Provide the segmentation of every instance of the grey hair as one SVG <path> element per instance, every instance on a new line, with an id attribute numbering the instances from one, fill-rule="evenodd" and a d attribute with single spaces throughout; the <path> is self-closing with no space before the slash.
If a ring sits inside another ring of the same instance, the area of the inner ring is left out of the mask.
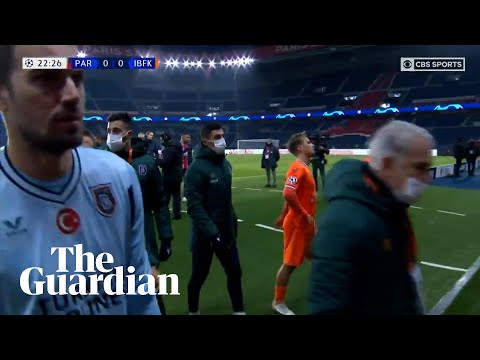
<path id="1" fill-rule="evenodd" d="M 411 148 L 411 143 L 413 139 L 419 136 L 427 140 L 431 145 L 432 150 L 435 146 L 435 141 L 433 137 L 426 129 L 405 121 L 394 120 L 378 129 L 369 141 L 370 157 L 371 159 L 370 166 L 375 169 L 380 170 L 382 166 L 382 160 L 386 157 L 392 156 L 397 157 L 406 155 Z"/>

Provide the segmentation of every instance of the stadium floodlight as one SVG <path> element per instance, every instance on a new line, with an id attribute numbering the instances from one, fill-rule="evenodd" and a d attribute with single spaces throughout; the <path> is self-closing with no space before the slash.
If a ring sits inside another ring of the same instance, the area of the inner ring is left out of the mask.
<path id="1" fill-rule="evenodd" d="M 255 60 L 247 56 L 242 56 L 240 57 L 235 57 L 220 59 L 216 60 L 215 58 L 207 59 L 204 62 L 202 59 L 194 58 L 183 57 L 183 60 L 176 59 L 172 57 L 163 59 L 162 64 L 165 64 L 165 68 L 178 68 L 181 64 L 183 69 L 190 68 L 195 68 L 197 69 L 205 67 L 211 68 L 215 68 L 219 66 L 224 67 L 232 67 L 239 68 L 240 66 L 245 67 L 252 64 Z"/>
<path id="2" fill-rule="evenodd" d="M 78 51 L 77 53 L 77 57 L 80 58 L 85 58 L 87 56 L 85 52 L 83 51 Z"/>

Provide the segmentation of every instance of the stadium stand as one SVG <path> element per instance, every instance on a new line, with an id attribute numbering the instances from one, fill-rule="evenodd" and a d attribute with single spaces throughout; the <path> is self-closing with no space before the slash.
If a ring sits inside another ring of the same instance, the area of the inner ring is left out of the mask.
<path id="1" fill-rule="evenodd" d="M 398 56 L 413 51 L 406 48 L 383 46 L 370 46 L 354 50 L 315 54 L 307 56 L 296 56 L 276 62 L 260 62 L 251 67 L 221 67 L 213 69 L 163 69 L 166 71 L 89 71 L 85 82 L 86 94 L 86 109 L 89 114 L 107 114 L 114 111 L 127 111 L 141 115 L 178 115 L 203 116 L 212 112 L 231 115 L 297 111 L 334 110 L 353 108 L 376 108 L 387 102 L 394 106 L 405 106 L 410 104 L 435 103 L 478 100 L 480 91 L 480 57 L 476 55 L 469 58 L 467 71 L 459 73 L 417 72 L 399 72 Z M 321 132 L 330 136 L 336 146 L 365 147 L 365 140 L 387 119 L 371 117 L 358 117 L 346 119 L 306 119 L 263 121 L 239 121 L 229 125 L 228 146 L 235 147 L 238 139 L 266 137 L 270 135 L 283 143 L 292 132 L 305 131 L 312 133 Z M 448 149 L 459 135 L 469 138 L 480 136 L 480 122 L 475 112 L 462 112 L 451 114 L 414 114 L 407 119 L 431 130 L 442 148 Z M 168 130 L 175 136 L 188 129 L 195 136 L 200 124 L 196 123 L 176 123 L 169 122 L 135 124 L 139 131 L 151 130 L 158 133 Z M 88 120 L 85 125 L 96 134 L 105 136 L 105 123 Z M 0 129 L 0 141 L 3 145 L 7 141 L 3 123 Z M 351 96 L 354 101 L 344 101 Z M 420 47 L 413 50 L 420 54 Z"/>

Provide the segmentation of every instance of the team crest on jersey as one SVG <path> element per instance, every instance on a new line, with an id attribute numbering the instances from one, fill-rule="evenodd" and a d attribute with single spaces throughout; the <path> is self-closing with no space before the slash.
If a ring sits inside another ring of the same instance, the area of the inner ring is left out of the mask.
<path id="1" fill-rule="evenodd" d="M 116 208 L 116 200 L 114 196 L 112 191 L 111 184 L 107 184 L 105 185 L 99 185 L 95 187 L 91 188 L 92 194 L 93 194 L 97 210 L 101 215 L 108 217 L 112 216 Z"/>
<path id="2" fill-rule="evenodd" d="M 298 180 L 297 181 L 297 177 L 293 176 L 289 176 L 291 177 L 288 177 L 287 181 L 291 184 L 297 184 Z"/>
<path id="3" fill-rule="evenodd" d="M 142 164 L 141 163 L 138 167 L 138 171 L 139 175 L 146 175 L 148 170 L 146 165 Z"/>

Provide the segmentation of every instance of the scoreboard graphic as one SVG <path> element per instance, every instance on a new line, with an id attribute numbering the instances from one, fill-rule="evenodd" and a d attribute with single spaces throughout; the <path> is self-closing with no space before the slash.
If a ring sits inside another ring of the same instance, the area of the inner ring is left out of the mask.
<path id="1" fill-rule="evenodd" d="M 134 69 L 138 70 L 143 69 L 157 69 L 159 66 L 159 58 L 115 58 L 111 57 L 105 58 L 90 57 L 76 58 L 47 58 L 29 57 L 22 59 L 22 68 L 30 70 L 47 69 L 72 69 L 91 70 L 114 69 L 124 69 L 122 70 Z"/>

